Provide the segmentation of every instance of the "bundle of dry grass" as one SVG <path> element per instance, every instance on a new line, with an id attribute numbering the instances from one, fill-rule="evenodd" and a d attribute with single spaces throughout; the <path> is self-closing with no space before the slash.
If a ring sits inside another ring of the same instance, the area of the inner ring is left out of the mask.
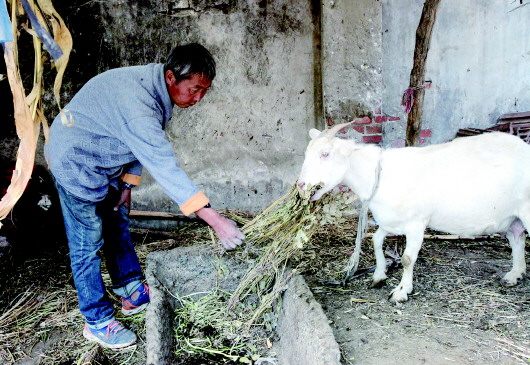
<path id="1" fill-rule="evenodd" d="M 270 328 L 265 318 L 272 319 L 265 312 L 271 311 L 273 303 L 285 289 L 288 281 L 296 272 L 296 267 L 289 269 L 291 258 L 299 255 L 318 229 L 331 223 L 340 224 L 357 212 L 350 207 L 356 198 L 351 192 L 342 192 L 328 195 L 316 202 L 308 201 L 313 189 L 302 195 L 294 185 L 288 193 L 250 221 L 240 216 L 230 216 L 244 225 L 242 229 L 246 236 L 246 249 L 236 254 L 244 260 L 251 257 L 256 257 L 256 263 L 244 277 L 233 294 L 218 291 L 210 293 L 198 300 L 187 298 L 178 298 L 182 306 L 176 310 L 176 338 L 178 345 L 177 353 L 181 357 L 185 354 L 208 354 L 226 360 L 243 362 L 258 358 L 260 351 L 256 349 L 264 343 L 264 333 L 256 329 Z"/>
<path id="2" fill-rule="evenodd" d="M 316 202 L 310 202 L 309 198 L 315 189 L 311 189 L 302 193 L 293 186 L 289 192 L 245 225 L 242 230 L 246 235 L 247 245 L 261 248 L 258 264 L 246 275 L 228 302 L 228 309 L 233 309 L 236 303 L 246 298 L 251 292 L 255 292 L 260 298 L 260 305 L 246 324 L 251 325 L 267 309 L 283 290 L 286 283 L 296 271 L 296 269 L 286 276 L 286 268 L 290 258 L 301 250 L 309 241 L 315 232 L 321 227 L 330 223 L 339 224 L 343 222 L 345 217 L 357 213 L 349 206 L 356 200 L 356 196 L 350 192 L 341 192 L 337 194 L 328 194 Z"/>

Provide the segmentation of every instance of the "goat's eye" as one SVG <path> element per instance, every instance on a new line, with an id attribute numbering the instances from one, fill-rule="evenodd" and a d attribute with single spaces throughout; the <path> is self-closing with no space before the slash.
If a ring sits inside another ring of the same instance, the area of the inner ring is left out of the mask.
<path id="1" fill-rule="evenodd" d="M 329 156 L 329 152 L 327 151 L 323 151 L 320 153 L 320 157 L 323 158 L 327 158 Z"/>

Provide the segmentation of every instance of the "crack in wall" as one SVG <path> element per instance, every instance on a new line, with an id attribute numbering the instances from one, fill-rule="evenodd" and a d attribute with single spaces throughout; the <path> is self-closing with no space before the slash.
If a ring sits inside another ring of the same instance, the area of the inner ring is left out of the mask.
<path id="1" fill-rule="evenodd" d="M 172 16 L 182 16 L 197 15 L 204 12 L 215 11 L 220 11 L 224 14 L 228 14 L 235 6 L 235 0 L 222 0 L 218 1 L 198 0 L 162 0 L 157 2 L 160 9 L 159 13 Z"/>

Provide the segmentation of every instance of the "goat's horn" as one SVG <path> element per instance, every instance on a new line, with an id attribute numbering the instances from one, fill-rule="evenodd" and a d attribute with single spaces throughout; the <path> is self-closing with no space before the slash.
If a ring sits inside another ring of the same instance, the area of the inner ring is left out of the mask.
<path id="1" fill-rule="evenodd" d="M 331 128 L 325 131 L 325 136 L 328 137 L 334 137 L 337 132 L 354 122 L 353 120 L 349 122 L 336 125 L 335 125 Z"/>

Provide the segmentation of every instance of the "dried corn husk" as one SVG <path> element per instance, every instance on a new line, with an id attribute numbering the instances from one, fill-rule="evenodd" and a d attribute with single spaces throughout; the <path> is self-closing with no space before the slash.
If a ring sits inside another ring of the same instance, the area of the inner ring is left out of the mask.
<path id="1" fill-rule="evenodd" d="M 17 14 L 24 14 L 20 1 L 12 0 L 11 5 L 12 32 L 14 41 L 4 43 L 4 55 L 10 87 L 13 95 L 14 111 L 17 134 L 20 140 L 20 144 L 17 153 L 17 158 L 11 181 L 6 194 L 0 201 L 0 222 L 7 216 L 22 194 L 31 176 L 34 164 L 38 138 L 41 124 L 43 126 L 44 136 L 47 141 L 49 134 L 49 129 L 44 116 L 41 99 L 44 89 L 42 77 L 43 73 L 44 62 L 42 42 L 30 28 L 26 29 L 33 37 L 33 41 L 35 53 L 34 84 L 31 93 L 26 97 L 18 66 L 17 27 Z M 72 46 L 72 38 L 62 19 L 55 10 L 50 0 L 38 0 L 38 8 L 32 0 L 30 4 L 40 22 L 45 26 L 44 17 L 48 16 L 53 29 L 54 38 L 63 51 L 63 55 L 55 62 L 57 73 L 54 86 L 54 94 L 60 109 L 60 98 L 59 93 L 64 73 Z"/>

